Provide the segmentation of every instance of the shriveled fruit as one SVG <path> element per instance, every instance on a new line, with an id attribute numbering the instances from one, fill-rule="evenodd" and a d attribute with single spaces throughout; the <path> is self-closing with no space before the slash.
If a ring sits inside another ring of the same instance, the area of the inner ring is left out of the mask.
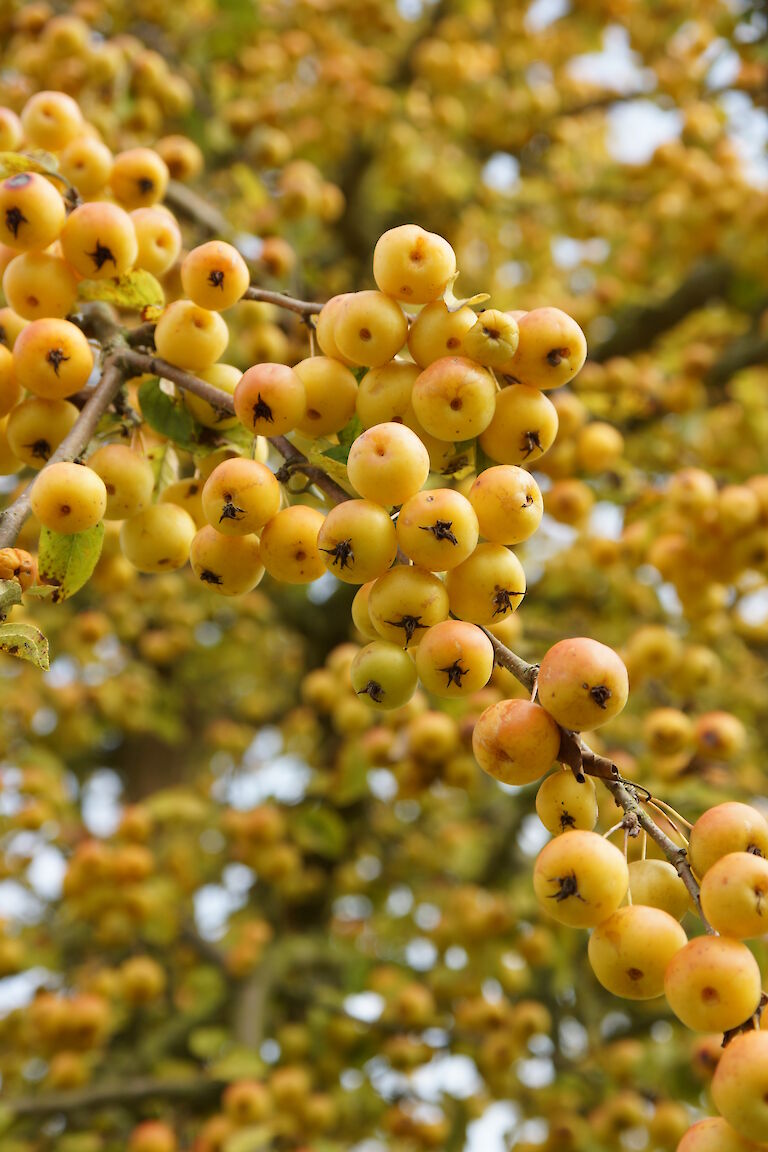
<path id="1" fill-rule="evenodd" d="M 350 668 L 350 676 L 353 689 L 357 694 L 366 698 L 366 702 L 377 709 L 388 710 L 400 707 L 410 699 L 417 685 L 417 674 L 415 665 L 409 654 L 402 648 L 383 640 L 376 640 L 364 647 L 355 657 Z"/>

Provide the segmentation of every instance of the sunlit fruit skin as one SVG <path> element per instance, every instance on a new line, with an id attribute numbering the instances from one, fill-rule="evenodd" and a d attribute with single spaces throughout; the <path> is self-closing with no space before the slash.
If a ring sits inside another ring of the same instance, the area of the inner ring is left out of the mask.
<path id="1" fill-rule="evenodd" d="M 197 579 L 207 587 L 223 596 L 238 596 L 250 591 L 262 580 L 265 569 L 261 563 L 259 540 L 256 535 L 244 535 L 236 537 L 226 537 L 208 524 L 195 534 L 190 547 L 190 564 Z"/>
<path id="2" fill-rule="evenodd" d="M 471 359 L 456 356 L 439 358 L 422 371 L 414 383 L 412 394 L 412 405 L 417 418 L 429 434 L 446 441 L 460 441 L 478 436 L 490 423 L 494 414 L 496 399 L 496 386 L 490 374 Z"/>
<path id="3" fill-rule="evenodd" d="M 156 325 L 155 332 L 155 343 L 158 355 L 176 366 L 194 372 L 209 368 L 220 358 L 227 346 L 229 335 L 227 324 L 220 314 L 200 307 L 189 300 L 178 300 L 167 306 Z"/>
<path id="4" fill-rule="evenodd" d="M 238 422 L 237 416 L 230 413 L 223 407 L 216 407 L 201 397 L 188 390 L 183 390 L 184 404 L 198 422 L 205 427 L 221 431 L 237 426 Z M 232 397 L 242 375 L 241 371 L 233 365 L 218 362 L 199 372 L 200 379 Z"/>
<path id="5" fill-rule="evenodd" d="M 543 307 L 528 312 L 518 320 L 519 340 L 517 350 L 504 369 L 515 381 L 545 390 L 556 388 L 569 382 L 579 371 L 585 362 L 587 350 L 585 337 L 579 325 L 567 314 L 556 308 Z"/>
<path id="6" fill-rule="evenodd" d="M 468 305 L 453 312 L 449 311 L 444 301 L 436 300 L 422 308 L 410 326 L 407 344 L 412 357 L 421 368 L 425 368 L 442 357 L 459 356 L 463 355 L 463 338 L 476 322 L 476 314 Z"/>
<path id="7" fill-rule="evenodd" d="M 586 777 L 581 782 L 570 768 L 554 772 L 543 780 L 537 792 L 536 801 L 536 810 L 540 820 L 552 835 L 559 835 L 570 829 L 590 831 L 594 829 L 598 816 L 598 811 L 595 785 L 591 777 Z"/>
<path id="8" fill-rule="evenodd" d="M 18 151 L 23 141 L 23 130 L 20 118 L 9 108 L 4 107 L 0 109 L 0 151 Z"/>
<path id="9" fill-rule="evenodd" d="M 391 506 L 405 503 L 419 491 L 429 475 L 429 456 L 418 436 L 403 424 L 388 422 L 366 430 L 352 443 L 347 463 L 347 470 L 350 483 L 361 496 Z"/>
<path id="10" fill-rule="evenodd" d="M 209 524 L 224 536 L 240 536 L 259 532 L 280 510 L 281 494 L 279 483 L 269 468 L 257 461 L 240 457 L 234 457 L 219 464 L 208 477 L 202 489 L 202 507 Z"/>
<path id="11" fill-rule="evenodd" d="M 402 648 L 383 640 L 376 640 L 361 649 L 350 665 L 350 677 L 353 689 L 368 704 L 378 710 L 389 710 L 400 707 L 408 702 L 416 689 L 417 679 L 416 667 L 410 655 Z"/>
<path id="12" fill-rule="evenodd" d="M 21 122 L 28 144 L 32 147 L 52 151 L 57 151 L 67 146 L 82 131 L 83 119 L 81 111 L 76 101 L 64 93 L 56 91 L 40 91 L 30 97 L 21 112 Z"/>
<path id="13" fill-rule="evenodd" d="M 699 878 L 703 878 L 711 867 L 723 856 L 736 852 L 748 852 L 768 858 L 768 822 L 758 810 L 742 803 L 730 801 L 715 806 L 707 810 L 695 823 L 690 834 L 689 857 L 692 867 Z"/>
<path id="14" fill-rule="evenodd" d="M 26 326 L 27 322 L 9 307 L 2 307 L 0 310 L 0 343 L 7 348 L 12 351 L 16 340 L 22 329 Z"/>
<path id="15" fill-rule="evenodd" d="M 8 177 L 0 183 L 0 242 L 13 249 L 23 251 L 44 249 L 59 237 L 65 224 L 66 214 L 63 199 L 52 183 L 37 173 L 23 172 Z"/>
<path id="16" fill-rule="evenodd" d="M 758 1146 L 742 1137 L 727 1121 L 720 1117 L 709 1117 L 695 1123 L 682 1138 L 677 1147 L 676 1152 L 759 1152 Z"/>
<path id="17" fill-rule="evenodd" d="M 718 1110 L 739 1134 L 748 1140 L 763 1141 L 768 1133 L 768 1032 L 762 1030 L 747 1032 L 732 1039 L 726 1047 L 715 1072 L 712 1083 L 712 1095 Z"/>
<path id="18" fill-rule="evenodd" d="M 514 553 L 502 545 L 491 543 L 479 543 L 470 557 L 447 573 L 446 584 L 450 600 L 450 608 L 453 615 L 476 624 L 488 626 L 499 622 L 518 608 L 526 591 L 525 571 Z"/>
<path id="19" fill-rule="evenodd" d="M 691 899 L 684 883 L 673 866 L 667 860 L 649 859 L 632 861 L 629 866 L 630 889 L 634 903 L 661 909 L 680 922 L 690 908 Z"/>
<path id="20" fill-rule="evenodd" d="M 33 321 L 24 328 L 17 339 L 13 349 L 14 371 L 19 384 L 35 395 L 45 399 L 66 399 L 85 386 L 93 369 L 94 359 L 90 345 L 81 330 L 67 320 L 51 318 Z"/>
<path id="21" fill-rule="evenodd" d="M 579 431 L 576 444 L 576 455 L 577 463 L 581 470 L 592 475 L 598 474 L 612 470 L 622 457 L 624 448 L 624 438 L 618 429 L 604 421 L 592 421 Z"/>
<path id="22" fill-rule="evenodd" d="M 737 1027 L 749 1018 L 757 1009 L 761 994 L 761 974 L 757 962 L 747 946 L 739 941 L 717 936 L 703 936 L 691 940 L 673 959 L 668 967 L 665 979 L 665 991 L 669 1005 L 676 1016 L 691 1030 L 703 1032 L 724 1032 Z"/>
<path id="23" fill-rule="evenodd" d="M 292 369 L 282 364 L 272 363 L 262 363 L 250 367 L 243 375 L 234 393 L 235 410 L 241 423 L 255 435 L 270 436 L 282 435 L 295 429 L 306 413 L 306 393 L 302 381 Z"/>
<path id="24" fill-rule="evenodd" d="M 381 505 L 368 500 L 347 500 L 333 507 L 328 513 L 318 534 L 317 543 L 327 569 L 339 579 L 347 583 L 361 584 L 383 575 L 395 560 L 397 549 L 396 531 L 389 514 Z"/>
<path id="25" fill-rule="evenodd" d="M 496 396 L 494 415 L 490 423 L 480 435 L 479 442 L 484 452 L 497 463 L 527 467 L 546 453 L 555 441 L 558 431 L 558 411 L 547 396 L 538 389 L 521 384 L 504 387 Z"/>
<path id="26" fill-rule="evenodd" d="M 416 666 L 419 678 L 425 689 L 442 698 L 450 699 L 471 695 L 487 684 L 493 670 L 494 653 L 492 645 L 481 629 L 470 623 L 448 619 L 437 624 L 426 631 L 415 651 Z"/>
<path id="27" fill-rule="evenodd" d="M 496 543 L 511 545 L 525 541 L 538 529 L 543 513 L 543 505 L 541 493 L 535 480 L 526 470 L 512 465 L 500 465 L 485 470 L 474 481 L 469 493 L 469 499 L 478 518 L 480 534 L 487 539 Z"/>
<path id="28" fill-rule="evenodd" d="M 378 368 L 370 369 L 361 379 L 356 395 L 356 412 L 365 430 L 378 424 L 392 422 L 402 422 L 405 414 L 410 407 L 413 384 L 419 373 L 419 366 L 403 361 L 393 361 Z"/>
<path id="29" fill-rule="evenodd" d="M 397 521 L 398 546 L 415 564 L 436 572 L 446 571 L 459 565 L 472 554 L 477 544 L 479 532 L 476 515 L 469 501 L 459 493 L 451 489 L 433 489 L 415 494 L 402 506 Z"/>
<path id="30" fill-rule="evenodd" d="M 496 309 L 486 309 L 478 314 L 475 323 L 465 336 L 463 342 L 463 354 L 479 363 L 502 371 L 513 357 L 519 342 L 519 332 L 517 320 L 509 314 Z"/>
<path id="31" fill-rule="evenodd" d="M 81 205 L 68 216 L 60 236 L 62 252 L 65 259 L 80 275 L 89 279 L 107 279 L 122 275 L 132 268 L 137 258 L 138 248 L 135 230 L 131 217 L 118 205 L 103 201 L 92 201 Z"/>
<path id="32" fill-rule="evenodd" d="M 708 869 L 702 881 L 700 894 L 702 908 L 707 919 L 715 930 L 723 935 L 743 940 L 768 935 L 768 860 L 749 852 L 737 852 L 724 855 Z"/>
<path id="33" fill-rule="evenodd" d="M 355 364 L 371 367 L 379 367 L 391 361 L 404 345 L 407 337 L 407 319 L 396 301 L 383 293 L 370 290 L 347 294 L 340 307 L 334 322 L 333 339 L 342 357 Z"/>
<path id="34" fill-rule="evenodd" d="M 483 770 L 504 784 L 520 786 L 534 782 L 550 770 L 557 757 L 560 745 L 560 732 L 555 722 L 542 708 L 528 700 L 514 699 L 500 701 L 487 707 L 475 723 L 472 739 L 473 752 L 478 763 Z"/>
<path id="35" fill-rule="evenodd" d="M 202 505 L 202 494 L 203 482 L 201 478 L 192 477 L 173 482 L 165 487 L 159 497 L 159 501 L 177 504 L 189 513 L 198 529 L 204 526 L 207 522 Z"/>
<path id="36" fill-rule="evenodd" d="M 443 582 L 431 572 L 413 565 L 399 564 L 375 580 L 369 595 L 368 608 L 370 620 L 377 634 L 391 642 L 406 647 L 416 647 L 428 629 L 447 618 L 449 611 L 448 592 Z"/>
<path id="37" fill-rule="evenodd" d="M 8 415 L 5 430 L 9 447 L 18 460 L 36 470 L 40 470 L 71 430 L 79 417 L 79 409 L 67 400 L 52 400 L 33 396 L 17 404 Z"/>
<path id="38" fill-rule="evenodd" d="M 16 378 L 12 353 L 4 345 L 0 345 L 0 418 L 6 416 L 22 398 L 22 388 Z"/>
<path id="39" fill-rule="evenodd" d="M 191 543 L 197 530 L 195 523 L 190 514 L 177 504 L 166 502 L 153 505 L 123 522 L 120 533 L 121 548 L 126 558 L 139 572 L 152 573 L 168 572 L 183 567 L 188 560 Z"/>
<path id="40" fill-rule="evenodd" d="M 354 361 L 350 360 L 342 354 L 336 342 L 335 335 L 335 327 L 347 299 L 352 293 L 343 293 L 332 297 L 324 304 L 316 319 L 315 332 L 318 344 L 322 352 L 328 357 L 339 360 L 347 366 L 353 365 Z"/>
<path id="41" fill-rule="evenodd" d="M 543 707 L 564 727 L 576 731 L 590 731 L 602 725 L 619 713 L 626 704 L 629 688 L 627 671 L 620 657 L 609 647 L 589 638 L 575 638 L 560 641 L 548 650 L 541 662 L 538 679 L 538 698 Z"/>
<path id="42" fill-rule="evenodd" d="M 130 218 L 133 224 L 137 243 L 136 267 L 147 271 L 156 277 L 164 274 L 173 266 L 181 251 L 182 239 L 178 225 L 172 215 L 158 206 L 139 208 L 130 213 Z"/>
<path id="43" fill-rule="evenodd" d="M 193 248 L 184 259 L 181 265 L 181 280 L 184 293 L 201 307 L 214 311 L 222 311 L 231 307 L 245 294 L 250 282 L 247 264 L 235 247 L 223 241 L 213 240 Z"/>
<path id="44" fill-rule="evenodd" d="M 151 504 L 155 479 L 151 464 L 145 456 L 125 445 L 115 443 L 105 445 L 95 451 L 88 459 L 88 465 L 104 482 L 107 493 L 106 509 L 104 514 L 106 519 L 122 520 L 138 513 Z"/>
<path id="45" fill-rule="evenodd" d="M 570 830 L 556 837 L 543 848 L 536 861 L 533 876 L 534 892 L 541 908 L 552 918 L 571 927 L 595 927 L 618 909 L 626 894 L 628 883 L 628 867 L 623 853 L 596 833 L 590 831 Z"/>
<path id="46" fill-rule="evenodd" d="M 82 197 L 93 197 L 103 191 L 108 183 L 113 163 L 112 153 L 104 143 L 93 136 L 77 136 L 59 154 L 59 169 L 69 182 L 75 186 Z"/>
<path id="47" fill-rule="evenodd" d="M 163 200 L 167 189 L 169 176 L 166 164 L 156 152 L 150 148 L 138 147 L 118 153 L 115 157 L 110 174 L 110 187 L 115 198 L 128 212 L 141 207 L 149 207 Z"/>
<path id="48" fill-rule="evenodd" d="M 73 270 L 61 259 L 48 253 L 37 251 L 20 253 L 6 268 L 2 280 L 3 292 L 9 305 L 17 314 L 30 321 L 46 318 L 63 318 L 73 310 L 77 297 L 77 278 Z"/>
<path id="49" fill-rule="evenodd" d="M 374 249 L 373 266 L 374 278 L 380 290 L 409 304 L 427 304 L 441 297 L 456 273 L 456 257 L 450 245 L 445 239 L 414 224 L 407 224 L 388 230 L 379 238 Z"/>
<path id="50" fill-rule="evenodd" d="M 653 999 L 663 994 L 665 969 L 674 956 L 687 942 L 687 936 L 677 920 L 663 911 L 638 904 L 618 908 L 610 917 L 597 925 L 589 938 L 588 953 L 592 969 L 601 985 L 614 995 L 631 1000 Z"/>
<path id="51" fill-rule="evenodd" d="M 359 587 L 353 599 L 350 612 L 354 627 L 368 640 L 374 640 L 379 638 L 379 634 L 374 627 L 370 617 L 369 608 L 370 593 L 376 581 L 368 581 Z"/>
<path id="52" fill-rule="evenodd" d="M 354 416 L 358 389 L 357 382 L 352 372 L 340 361 L 322 356 L 312 356 L 294 365 L 294 371 L 304 386 L 306 401 L 305 413 L 297 426 L 298 431 L 312 438 L 320 437 L 339 432 Z"/>
<path id="53" fill-rule="evenodd" d="M 324 559 L 317 546 L 317 537 L 324 520 L 323 514 L 316 509 L 301 505 L 293 505 L 280 511 L 267 522 L 261 534 L 261 558 L 266 570 L 274 579 L 291 584 L 304 584 L 319 578 L 326 570 Z"/>
<path id="54" fill-rule="evenodd" d="M 55 532 L 68 535 L 84 531 L 95 526 L 104 516 L 107 500 L 107 492 L 103 480 L 89 467 L 68 462 L 58 462 L 50 465 L 41 472 L 34 482 L 31 494 L 31 510 L 42 525 Z"/>

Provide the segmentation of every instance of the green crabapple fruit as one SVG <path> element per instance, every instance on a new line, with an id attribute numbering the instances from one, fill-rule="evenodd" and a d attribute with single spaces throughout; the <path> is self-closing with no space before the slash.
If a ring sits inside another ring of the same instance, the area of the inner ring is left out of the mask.
<path id="1" fill-rule="evenodd" d="M 416 689 L 417 681 L 416 667 L 410 655 L 402 648 L 383 640 L 376 640 L 361 649 L 355 657 L 350 667 L 350 676 L 353 689 L 359 695 L 366 696 L 366 702 L 377 709 L 388 710 L 400 707 L 408 702 Z"/>
<path id="2" fill-rule="evenodd" d="M 361 434 L 352 444 L 347 463 L 349 481 L 360 496 L 390 506 L 403 504 L 420 491 L 429 474 L 429 456 L 419 437 L 403 424 L 389 422 L 374 426 Z"/>
<path id="3" fill-rule="evenodd" d="M 611 916 L 596 926 L 589 939 L 588 954 L 592 969 L 599 982 L 612 994 L 626 999 L 639 1000 L 653 999 L 663 994 L 665 971 L 670 961 L 687 943 L 686 934 L 677 920 L 662 910 L 637 904 L 618 908 Z"/>
<path id="4" fill-rule="evenodd" d="M 577 731 L 590 731 L 605 723 L 620 712 L 626 704 L 629 688 L 627 671 L 620 657 L 609 647 L 589 638 L 575 638 L 560 641 L 548 650 L 541 662 L 538 678 L 538 697 L 541 704 L 564 728 Z"/>
<path id="5" fill-rule="evenodd" d="M 32 511 L 42 525 L 52 531 L 68 535 L 82 532 L 93 527 L 104 517 L 107 501 L 107 492 L 103 480 L 89 467 L 69 462 L 58 462 L 50 465 L 40 472 L 33 485 L 30 500 Z"/>
<path id="6" fill-rule="evenodd" d="M 473 752 L 478 763 L 483 770 L 504 784 L 520 786 L 532 783 L 550 770 L 558 755 L 560 744 L 560 732 L 557 725 L 544 709 L 528 700 L 512 699 L 500 701 L 487 707 L 475 723 L 472 739 Z"/>
<path id="7" fill-rule="evenodd" d="M 543 848 L 536 861 L 533 876 L 534 891 L 540 907 L 552 918 L 570 927 L 594 928 L 617 910 L 626 894 L 628 885 L 628 868 L 623 852 L 593 831 L 569 830 L 556 837 Z"/>
<path id="8" fill-rule="evenodd" d="M 425 689 L 440 697 L 451 698 L 471 695 L 487 684 L 493 671 L 494 652 L 490 641 L 481 629 L 467 622 L 448 619 L 432 626 L 424 634 L 415 652 L 416 666 L 419 678 Z"/>

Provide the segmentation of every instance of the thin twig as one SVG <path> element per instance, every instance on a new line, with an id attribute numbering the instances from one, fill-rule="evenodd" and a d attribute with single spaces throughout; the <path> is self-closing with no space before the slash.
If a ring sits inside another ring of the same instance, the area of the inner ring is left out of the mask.
<path id="1" fill-rule="evenodd" d="M 188 1079 L 165 1080 L 149 1077 L 92 1086 L 81 1090 L 54 1092 L 8 1101 L 8 1107 L 15 1117 L 39 1116 L 55 1113 L 69 1113 L 101 1107 L 107 1105 L 142 1101 L 148 1099 L 205 1099 L 219 1094 L 226 1085 L 226 1081 L 206 1076 L 195 1076 Z"/>
<path id="2" fill-rule="evenodd" d="M 296 313 L 305 317 L 318 314 L 323 307 L 323 303 L 299 300 L 289 295 L 276 291 L 272 291 L 251 285 L 241 299 L 269 303 Z"/>

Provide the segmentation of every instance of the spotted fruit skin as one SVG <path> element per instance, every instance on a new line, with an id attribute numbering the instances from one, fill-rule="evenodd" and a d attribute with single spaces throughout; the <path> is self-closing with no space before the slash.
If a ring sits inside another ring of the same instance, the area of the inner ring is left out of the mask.
<path id="1" fill-rule="evenodd" d="M 628 673 L 620 657 L 610 648 L 588 637 L 562 640 L 549 649 L 541 663 L 538 680 L 538 696 L 541 704 L 563 727 L 576 731 L 589 731 L 602 725 L 618 714 L 625 706 L 629 691 Z"/>

